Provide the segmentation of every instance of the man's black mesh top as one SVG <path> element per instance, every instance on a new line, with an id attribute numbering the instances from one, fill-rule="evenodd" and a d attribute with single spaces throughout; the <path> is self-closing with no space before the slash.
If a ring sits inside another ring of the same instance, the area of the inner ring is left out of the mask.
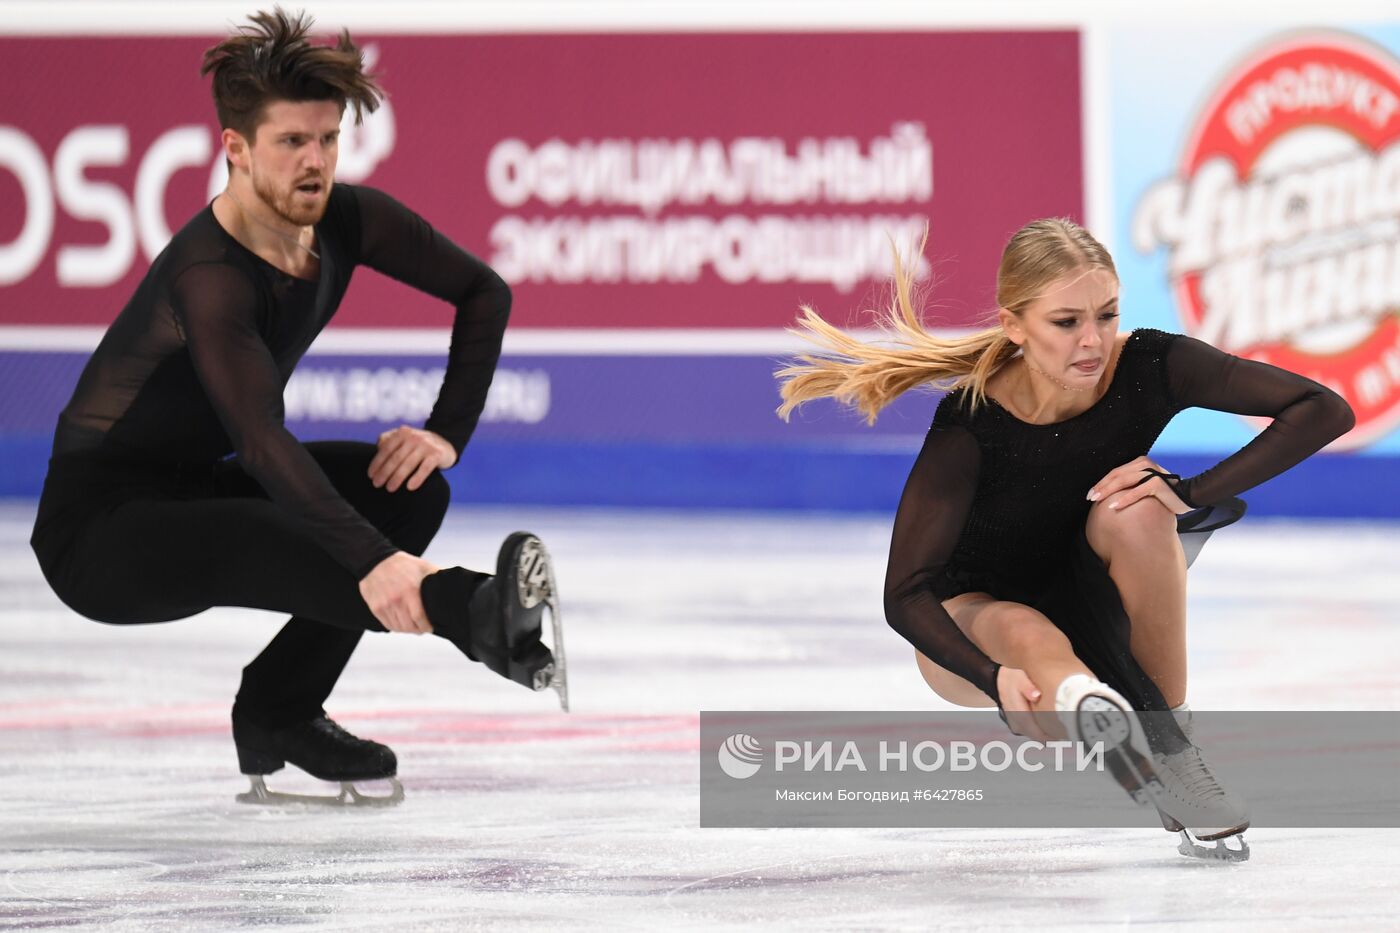
<path id="1" fill-rule="evenodd" d="M 445 437 L 460 454 L 478 422 L 497 361 L 510 307 L 510 289 L 487 265 L 448 241 L 420 217 L 380 191 L 341 183 L 332 189 L 325 215 L 315 228 L 321 270 L 316 282 L 292 277 L 251 252 L 219 225 L 210 206 L 195 216 L 162 251 L 87 363 L 70 402 L 60 416 L 54 440 L 54 456 L 155 464 L 212 462 L 234 453 L 276 504 L 286 509 L 339 563 L 360 577 L 397 549 L 343 500 L 306 450 L 284 426 L 283 390 L 296 364 L 338 308 L 356 266 L 365 265 L 456 306 L 445 382 L 425 427 Z"/>

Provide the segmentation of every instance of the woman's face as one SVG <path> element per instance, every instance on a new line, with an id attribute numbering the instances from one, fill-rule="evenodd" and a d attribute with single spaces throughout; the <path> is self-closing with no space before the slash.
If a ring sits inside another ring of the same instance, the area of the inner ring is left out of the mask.
<path id="1" fill-rule="evenodd" d="M 1070 388 L 1090 388 L 1098 383 L 1113 352 L 1118 325 L 1118 281 L 1112 273 L 1102 268 L 1092 267 L 1070 273 L 1054 281 L 1019 317 L 1003 309 L 1001 316 L 1003 326 L 1009 338 L 1022 348 L 1024 356 L 1031 365 Z"/>

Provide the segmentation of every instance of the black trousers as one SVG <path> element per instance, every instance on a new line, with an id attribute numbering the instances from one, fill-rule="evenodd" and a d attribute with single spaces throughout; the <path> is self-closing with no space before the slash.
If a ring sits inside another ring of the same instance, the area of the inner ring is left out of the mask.
<path id="1" fill-rule="evenodd" d="M 67 605 L 88 618 L 113 624 L 155 623 L 187 617 L 220 605 L 289 612 L 294 616 L 244 671 L 235 709 L 255 723 L 273 728 L 317 716 L 365 631 L 384 631 L 360 596 L 357 579 L 310 539 L 234 460 L 205 464 L 138 464 L 66 454 L 51 461 L 31 542 L 48 583 Z M 437 471 L 416 491 L 375 489 L 367 474 L 376 446 L 357 442 L 315 442 L 305 445 L 343 498 L 400 549 L 420 556 L 438 530 L 450 502 L 447 480 Z"/>

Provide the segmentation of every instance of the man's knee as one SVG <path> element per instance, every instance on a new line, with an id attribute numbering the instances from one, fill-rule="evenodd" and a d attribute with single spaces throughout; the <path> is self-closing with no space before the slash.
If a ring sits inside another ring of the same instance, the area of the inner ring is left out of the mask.
<path id="1" fill-rule="evenodd" d="M 450 504 L 450 485 L 440 470 L 433 470 L 418 489 L 410 490 L 406 483 L 391 493 L 386 486 L 374 488 L 368 476 L 369 466 L 378 452 L 377 444 L 356 441 L 321 441 L 308 443 L 307 448 L 354 507 L 396 546 L 412 553 L 421 554 L 438 530 Z"/>
<path id="2" fill-rule="evenodd" d="M 450 502 L 450 484 L 441 472 L 434 470 L 413 494 L 415 498 L 415 507 L 424 515 L 433 519 L 439 524 L 449 508 Z"/>
<path id="3" fill-rule="evenodd" d="M 115 585 L 99 578 L 79 579 L 66 578 L 50 582 L 55 595 L 72 611 L 92 621 L 112 625 L 126 625 L 160 623 L 188 617 L 204 611 L 208 606 L 171 606 L 152 596 L 149 588 L 132 589 Z"/>
<path id="4" fill-rule="evenodd" d="M 450 503 L 450 485 L 440 471 L 434 471 L 417 490 L 410 490 L 405 486 L 394 493 L 387 494 L 394 507 L 391 511 L 395 518 L 388 523 L 391 527 L 382 529 L 396 546 L 419 555 L 426 549 L 442 523 Z"/>

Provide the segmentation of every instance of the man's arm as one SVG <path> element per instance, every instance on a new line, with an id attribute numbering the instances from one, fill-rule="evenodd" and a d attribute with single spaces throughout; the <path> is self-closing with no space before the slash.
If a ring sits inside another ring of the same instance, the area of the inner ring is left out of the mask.
<path id="1" fill-rule="evenodd" d="M 393 278 L 454 305 L 455 313 L 445 380 L 425 428 L 445 438 L 459 456 L 472 435 L 484 407 L 499 355 L 511 304 L 510 288 L 488 265 L 451 242 L 418 215 L 376 188 L 350 187 L 357 209 L 359 230 L 358 261 Z"/>
<path id="2" fill-rule="evenodd" d="M 360 579 L 398 549 L 345 501 L 307 450 L 284 426 L 282 382 L 274 361 L 257 328 L 258 293 L 243 272 L 223 264 L 208 263 L 190 267 L 177 278 L 172 291 L 173 310 L 180 327 L 196 373 L 244 468 L 268 493 L 273 502 L 290 514 L 335 560 Z"/>

